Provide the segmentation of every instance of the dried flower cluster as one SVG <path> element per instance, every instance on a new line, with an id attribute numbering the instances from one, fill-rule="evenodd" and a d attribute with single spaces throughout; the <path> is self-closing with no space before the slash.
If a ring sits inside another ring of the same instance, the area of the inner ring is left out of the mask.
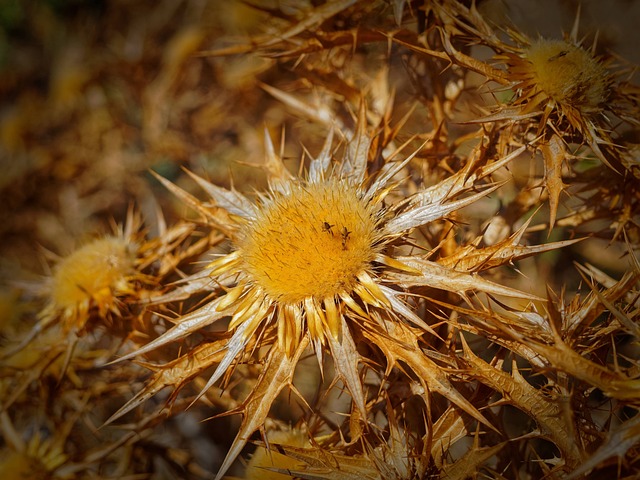
<path id="1" fill-rule="evenodd" d="M 633 69 L 605 51 L 578 40 L 580 11 L 569 36 L 533 39 L 513 25 L 500 24 L 492 2 L 425 1 L 233 2 L 164 2 L 149 9 L 140 2 L 86 6 L 64 21 L 71 3 L 51 6 L 32 1 L 0 13 L 25 59 L 39 60 L 20 38 L 50 41 L 54 31 L 67 38 L 55 48 L 47 90 L 38 85 L 35 69 L 9 55 L 17 67 L 0 81 L 0 91 L 14 97 L 0 123 L 7 179 L 1 184 L 10 216 L 2 230 L 3 281 L 7 289 L 0 297 L 0 470 L 6 478 L 414 479 L 419 478 L 636 478 L 640 473 L 640 263 L 637 259 L 640 241 L 640 89 L 633 84 Z M 98 236 L 96 226 L 116 217 L 122 224 Z M 72 28 L 87 24 L 101 25 L 97 30 Z"/>

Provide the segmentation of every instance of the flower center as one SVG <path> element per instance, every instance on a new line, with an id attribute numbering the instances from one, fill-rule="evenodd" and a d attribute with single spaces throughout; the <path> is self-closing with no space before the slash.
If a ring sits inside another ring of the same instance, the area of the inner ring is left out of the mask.
<path id="1" fill-rule="evenodd" d="M 356 189 L 343 182 L 329 181 L 324 183 L 291 186 L 291 191 L 286 194 L 276 194 L 265 202 L 254 220 L 245 226 L 241 233 L 238 247 L 241 252 L 246 271 L 254 282 L 275 300 L 288 303 L 298 303 L 309 297 L 322 300 L 353 289 L 358 274 L 368 268 L 375 255 L 376 223 L 376 208 L 361 199 Z"/>
<path id="2" fill-rule="evenodd" d="M 93 241 L 77 250 L 58 265 L 55 270 L 52 297 L 56 305 L 62 308 L 73 308 L 78 304 L 92 298 L 99 302 L 111 297 L 114 290 L 125 288 L 127 284 L 126 278 L 133 270 L 134 259 L 127 249 L 127 245 L 123 239 L 110 237 Z"/>
<path id="3" fill-rule="evenodd" d="M 586 51 L 568 42 L 551 40 L 540 40 L 529 47 L 526 53 L 527 59 L 531 62 L 539 87 L 553 100 L 566 103 L 585 112 L 597 110 L 608 98 L 608 78 L 606 70 L 601 64 Z"/>

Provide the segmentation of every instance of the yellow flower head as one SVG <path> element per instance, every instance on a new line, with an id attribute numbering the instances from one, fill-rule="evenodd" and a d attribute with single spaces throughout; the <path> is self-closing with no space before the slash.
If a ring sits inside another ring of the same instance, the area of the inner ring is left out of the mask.
<path id="1" fill-rule="evenodd" d="M 53 478 L 52 472 L 69 460 L 63 449 L 64 438 L 58 437 L 43 439 L 39 431 L 26 442 L 20 442 L 17 449 L 6 446 L 0 450 L 0 470 L 3 474 L 3 478 L 11 480 Z"/>
<path id="2" fill-rule="evenodd" d="M 74 360 L 94 355 L 97 351 L 91 340 L 76 348 L 78 342 L 94 325 L 87 326 L 92 318 L 109 329 L 110 334 L 126 335 L 136 327 L 120 310 L 124 300 L 130 301 L 139 299 L 142 283 L 149 283 L 150 278 L 141 272 L 141 265 L 155 259 L 155 252 L 148 253 L 139 242 L 140 220 L 130 209 L 125 226 L 117 228 L 114 234 L 101 237 L 88 242 L 57 262 L 53 267 L 51 275 L 45 278 L 34 290 L 34 294 L 41 297 L 46 302 L 38 313 L 38 321 L 27 330 L 19 329 L 6 336 L 10 339 L 0 349 L 0 361 L 13 370 L 29 372 L 28 382 L 45 374 L 60 377 L 65 375 L 78 386 L 80 380 L 74 371 Z"/>
<path id="3" fill-rule="evenodd" d="M 269 191 L 253 202 L 238 192 L 221 188 L 192 175 L 213 200 L 205 204 L 161 177 L 157 177 L 163 184 L 202 215 L 207 223 L 226 234 L 231 242 L 230 251 L 211 262 L 206 269 L 184 280 L 184 286 L 159 298 L 157 302 L 177 301 L 196 292 L 216 290 L 221 294 L 197 310 L 178 319 L 176 324 L 156 339 L 119 359 L 125 360 L 178 340 L 223 318 L 231 318 L 228 329 L 232 334 L 213 374 L 202 390 L 200 396 L 217 382 L 246 351 L 253 351 L 254 342 L 270 346 L 262 378 L 251 397 L 260 398 L 259 412 L 265 415 L 276 394 L 291 380 L 296 363 L 306 345 L 312 344 L 321 365 L 324 352 L 328 349 L 333 357 L 336 374 L 343 379 L 353 398 L 355 407 L 366 417 L 365 399 L 358 369 L 359 357 L 352 331 L 376 342 L 390 341 L 394 325 L 398 325 L 397 335 L 404 336 L 405 320 L 423 332 L 432 330 L 405 301 L 406 290 L 414 286 L 428 286 L 461 294 L 473 289 L 501 295 L 527 297 L 523 293 L 431 261 L 419 255 L 402 256 L 403 246 L 412 244 L 409 234 L 416 227 L 440 219 L 490 193 L 497 187 L 478 188 L 477 182 L 518 155 L 523 149 L 472 172 L 463 170 L 438 184 L 391 204 L 385 202 L 388 193 L 395 188 L 401 173 L 412 157 L 399 161 L 393 155 L 383 160 L 381 168 L 373 173 L 368 173 L 371 137 L 363 129 L 351 137 L 341 161 L 334 161 L 331 154 L 332 136 L 328 138 L 320 155 L 310 163 L 308 176 L 297 179 L 287 171 L 268 140 L 267 172 L 271 174 Z M 251 413 L 220 471 L 225 471 L 247 438 L 259 415 Z M 481 421 L 487 422 L 460 394 L 441 391 Z M 151 384 L 118 413 L 116 417 L 129 410 L 154 389 Z"/>
<path id="4" fill-rule="evenodd" d="M 417 226 L 441 218 L 485 195 L 489 190 L 454 201 L 450 199 L 468 188 L 462 184 L 441 183 L 398 205 L 389 207 L 382 202 L 393 187 L 392 180 L 410 160 L 388 162 L 377 174 L 369 176 L 366 168 L 370 139 L 363 135 L 348 145 L 345 159 L 337 164 L 331 162 L 331 136 L 319 157 L 311 162 L 307 179 L 293 178 L 273 154 L 267 167 L 273 174 L 270 191 L 253 202 L 236 191 L 228 191 L 193 176 L 212 197 L 216 208 L 206 205 L 162 178 L 158 177 L 168 188 L 203 214 L 209 223 L 227 233 L 233 244 L 232 251 L 208 264 L 207 274 L 227 292 L 196 312 L 181 318 L 180 325 L 126 358 L 145 352 L 182 337 L 225 316 L 232 316 L 228 329 L 236 332 L 230 344 L 227 365 L 241 351 L 258 328 L 276 327 L 279 348 L 292 356 L 302 337 L 307 336 L 317 348 L 329 342 L 341 340 L 346 320 L 376 319 L 379 311 L 394 315 L 398 314 L 427 328 L 399 298 L 400 293 L 385 284 L 393 282 L 388 275 L 405 275 L 407 284 L 419 283 L 425 263 L 418 257 L 399 258 L 388 254 L 388 245 Z M 178 298 L 170 295 L 165 300 Z"/>
<path id="5" fill-rule="evenodd" d="M 359 291 L 366 283 L 383 303 L 384 298 L 371 283 L 372 267 L 384 238 L 378 228 L 381 213 L 380 206 L 367 197 L 361 189 L 347 180 L 330 179 L 313 182 L 292 182 L 285 191 L 274 191 L 262 199 L 255 209 L 255 213 L 241 224 L 232 261 L 227 257 L 211 264 L 217 273 L 241 270 L 243 276 L 235 290 L 244 292 L 237 301 L 266 306 L 268 311 L 275 310 L 279 332 L 278 337 L 279 343 L 290 355 L 296 346 L 305 321 L 312 339 L 323 342 L 327 329 L 337 339 L 341 329 L 341 307 L 336 302 Z M 249 319 L 254 310 L 241 308 L 230 328 Z"/>
<path id="6" fill-rule="evenodd" d="M 237 246 L 242 258 L 242 264 L 252 281 L 271 298 L 285 304 L 299 304 L 309 297 L 318 299 L 335 298 L 341 293 L 352 291 L 360 273 L 370 268 L 376 252 L 377 230 L 377 207 L 363 200 L 357 189 L 346 183 L 332 180 L 324 183 L 292 186 L 291 191 L 285 195 L 277 193 L 268 198 L 257 213 L 256 217 L 243 226 Z"/>
<path id="7" fill-rule="evenodd" d="M 40 328 L 44 329 L 53 322 L 57 322 L 65 333 L 82 331 L 89 319 L 91 310 L 95 308 L 102 319 L 109 314 L 118 314 L 119 297 L 135 293 L 134 282 L 146 278 L 140 271 L 141 255 L 141 247 L 139 243 L 140 219 L 130 209 L 124 226 L 118 227 L 116 233 L 91 240 L 60 260 L 53 268 L 53 274 L 47 281 L 44 288 L 48 303 L 42 312 Z"/>
<path id="8" fill-rule="evenodd" d="M 82 327 L 86 321 L 89 309 L 94 303 L 102 314 L 114 308 L 115 297 L 130 290 L 129 282 L 134 270 L 135 256 L 125 238 L 105 237 L 86 244 L 61 261 L 55 268 L 51 284 L 50 301 L 50 310 L 60 313 L 67 330 Z"/>
<path id="9" fill-rule="evenodd" d="M 542 113 L 537 134 L 541 134 L 547 124 L 553 124 L 555 131 L 563 130 L 568 133 L 578 133 L 603 163 L 616 170 L 615 166 L 611 164 L 611 148 L 615 148 L 609 132 L 603 112 L 611 108 L 608 102 L 614 95 L 614 80 L 604 64 L 589 51 L 581 47 L 576 39 L 577 31 L 575 26 L 571 38 L 567 40 L 540 39 L 534 42 L 513 32 L 515 37 L 523 46 L 496 56 L 506 62 L 508 78 L 513 82 L 512 87 L 517 94 L 514 104 L 517 109 L 516 117 L 522 116 L 526 117 Z M 507 113 L 497 114 L 496 118 L 508 118 Z M 569 125 L 561 126 L 566 121 Z"/>
<path id="10" fill-rule="evenodd" d="M 511 66 L 510 72 L 515 78 L 520 80 L 518 87 L 523 91 L 523 101 L 528 102 L 528 109 L 532 110 L 542 104 L 547 102 L 560 108 L 564 114 L 571 115 L 572 109 L 582 115 L 600 112 L 609 96 L 610 78 L 605 67 L 589 52 L 569 41 L 540 39 L 524 49 L 521 57 L 514 55 L 510 57 Z"/>

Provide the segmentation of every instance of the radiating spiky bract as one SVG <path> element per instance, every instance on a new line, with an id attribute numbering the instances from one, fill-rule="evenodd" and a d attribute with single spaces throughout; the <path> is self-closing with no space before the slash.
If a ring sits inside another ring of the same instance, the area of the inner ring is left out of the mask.
<path id="1" fill-rule="evenodd" d="M 412 334 L 404 325 L 405 321 L 424 332 L 433 332 L 403 300 L 405 290 L 414 286 L 428 286 L 460 294 L 474 290 L 500 295 L 534 299 L 529 295 L 482 279 L 465 272 L 429 261 L 420 255 L 398 255 L 411 240 L 410 233 L 417 227 L 440 219 L 490 193 L 495 187 L 478 185 L 481 180 L 511 160 L 518 152 L 468 173 L 463 171 L 447 180 L 389 205 L 385 200 L 401 180 L 401 172 L 410 159 L 384 158 L 382 168 L 367 174 L 372 139 L 374 135 L 362 126 L 346 146 L 343 160 L 332 159 L 332 134 L 328 138 L 320 155 L 311 161 L 306 178 L 291 177 L 275 154 L 267 137 L 267 170 L 271 173 L 270 192 L 259 195 L 255 204 L 238 192 L 225 190 L 195 176 L 196 180 L 211 196 L 214 203 L 206 205 L 161 177 L 160 181 L 199 212 L 210 225 L 228 233 L 232 243 L 231 251 L 210 263 L 204 271 L 216 284 L 224 287 L 223 294 L 194 312 L 177 319 L 176 326 L 140 349 L 123 356 L 120 361 L 140 355 L 179 339 L 227 316 L 231 317 L 228 328 L 233 334 L 226 346 L 224 356 L 202 391 L 201 396 L 245 355 L 250 341 L 267 342 L 273 332 L 278 340 L 273 347 L 295 363 L 303 339 L 311 343 L 320 362 L 326 350 L 332 353 L 337 374 L 345 383 L 363 420 L 367 417 L 366 400 L 358 371 L 362 361 L 355 347 L 354 335 L 365 335 L 375 344 L 388 343 L 383 350 L 391 364 L 400 359 L 422 375 L 430 388 L 448 397 L 480 422 L 489 423 L 449 383 L 446 374 L 430 372 L 436 365 L 414 356 L 404 346 Z M 192 286 L 185 280 L 185 286 L 161 298 L 162 302 L 182 298 L 183 292 L 207 291 L 211 287 L 202 283 L 198 273 Z M 246 440 L 246 431 L 242 428 L 221 472 L 226 469 Z M 256 412 L 246 412 L 245 425 L 255 423 Z M 274 365 L 267 361 L 263 375 Z"/>
<path id="2" fill-rule="evenodd" d="M 308 479 L 523 478 L 636 478 L 640 469 L 638 326 L 639 88 L 634 83 L 636 53 L 619 41 L 633 31 L 594 15 L 604 2 L 582 2 L 586 18 L 598 19 L 598 48 L 578 39 L 577 20 L 570 36 L 533 40 L 519 31 L 549 31 L 524 12 L 525 25 L 511 25 L 523 5 L 535 10 L 539 2 L 363 0 L 187 2 L 152 2 L 78 2 L 73 14 L 59 2 L 10 2 L 15 8 L 0 8 L 4 33 L 12 47 L 2 57 L 0 126 L 4 219 L 0 232 L 2 281 L 12 292 L 0 318 L 0 471 L 11 476 L 46 478 L 208 478 L 219 466 L 214 444 L 229 452 L 222 470 L 260 433 L 267 463 L 256 454 L 244 474 L 259 478 L 271 470 Z M 48 289 L 36 293 L 13 273 L 39 270 L 37 244 L 64 252 L 131 201 L 146 213 L 157 212 L 156 199 L 168 215 L 148 224 L 144 241 L 116 234 L 110 246 L 97 241 L 44 269 Z M 261 123 L 288 131 L 281 150 L 289 155 L 303 143 L 316 153 L 318 136 L 333 128 L 344 142 L 334 149 L 333 142 L 297 176 L 290 174 L 268 144 L 266 168 L 271 186 L 255 197 L 220 188 L 231 165 L 235 186 L 249 192 L 260 160 Z M 149 167 L 180 186 L 198 183 L 211 197 L 199 200 L 169 186 L 202 216 L 175 221 L 174 202 L 144 174 Z M 239 431 L 222 432 L 217 421 L 183 429 L 183 422 L 214 415 L 242 415 Z M 535 292 L 549 299 L 497 298 L 510 291 L 488 280 Z M 119 350 L 142 353 L 136 361 L 98 369 Z M 405 165 L 399 152 L 420 149 Z M 179 171 L 205 171 L 209 181 Z M 606 4 L 607 15 L 625 2 Z M 359 104 L 372 107 L 355 119 Z"/>

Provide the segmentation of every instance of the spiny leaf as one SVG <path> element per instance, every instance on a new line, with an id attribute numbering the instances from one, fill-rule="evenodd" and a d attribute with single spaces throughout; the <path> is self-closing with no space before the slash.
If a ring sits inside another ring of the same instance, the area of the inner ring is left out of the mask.
<path id="1" fill-rule="evenodd" d="M 266 126 L 264 132 L 265 154 L 265 161 L 263 166 L 272 182 L 276 188 L 280 188 L 283 181 L 290 180 L 292 176 L 285 166 L 280 157 L 276 152 L 270 135 Z M 270 87 L 264 84 L 263 88 L 268 91 Z"/>
<path id="2" fill-rule="evenodd" d="M 634 416 L 612 429 L 607 438 L 594 453 L 575 470 L 566 477 L 567 480 L 573 480 L 581 477 L 600 465 L 606 460 L 615 456 L 621 459 L 625 457 L 629 450 L 640 443 L 640 414 L 636 413 Z"/>
<path id="3" fill-rule="evenodd" d="M 450 405 L 447 409 L 433 425 L 431 453 L 434 463 L 438 468 L 442 468 L 447 453 L 457 441 L 467 436 L 469 432 L 468 427 L 470 420 L 466 417 L 456 408 Z"/>
<path id="4" fill-rule="evenodd" d="M 604 292 L 601 292 L 583 276 L 588 283 L 597 300 L 601 304 L 614 315 L 617 320 L 623 325 L 627 332 L 634 336 L 636 340 L 640 340 L 640 326 L 629 317 L 615 307 L 613 303 L 620 296 L 627 293 L 630 287 L 636 284 L 638 276 L 631 272 L 627 272 L 623 278 L 616 284 Z"/>
<path id="5" fill-rule="evenodd" d="M 504 265 L 523 258 L 572 245 L 585 239 L 577 239 L 553 242 L 542 245 L 518 245 L 517 243 L 528 226 L 533 217 L 531 217 L 524 225 L 509 237 L 493 245 L 479 249 L 471 245 L 460 248 L 453 254 L 438 260 L 439 264 L 451 267 L 458 271 L 466 271 L 471 272 L 484 270 L 498 266 Z"/>
<path id="6" fill-rule="evenodd" d="M 221 207 L 231 214 L 244 218 L 250 218 L 254 212 L 254 205 L 242 194 L 234 190 L 228 190 L 218 186 L 187 170 L 185 172 L 198 183 L 200 187 L 208 193 L 211 198 L 215 201 L 215 205 Z"/>
<path id="7" fill-rule="evenodd" d="M 499 443 L 493 446 L 480 448 L 475 444 L 459 459 L 453 463 L 444 466 L 443 471 L 443 478 L 450 480 L 463 480 L 475 476 L 485 462 L 498 453 L 506 444 L 506 442 Z"/>
<path id="8" fill-rule="evenodd" d="M 342 133 L 346 133 L 348 138 L 352 135 L 348 128 L 338 119 L 330 108 L 325 103 L 315 104 L 308 103 L 290 94 L 278 89 L 262 83 L 261 87 L 270 94 L 300 114 L 311 120 L 326 126 L 328 128 L 338 128 Z"/>
<path id="9" fill-rule="evenodd" d="M 575 436 L 575 427 L 562 411 L 559 405 L 543 396 L 541 392 L 533 387 L 519 374 L 515 362 L 513 364 L 513 376 L 488 364 L 475 355 L 461 336 L 464 352 L 464 357 L 471 367 L 469 371 L 471 375 L 500 393 L 504 399 L 532 417 L 536 422 L 543 436 L 548 438 L 557 445 L 567 466 L 574 469 L 582 460 L 583 456 L 579 446 L 579 441 Z"/>
<path id="10" fill-rule="evenodd" d="M 211 268 L 206 268 L 191 275 L 185 277 L 171 284 L 173 289 L 165 293 L 161 293 L 149 296 L 145 301 L 146 304 L 163 304 L 185 300 L 196 294 L 204 292 L 209 292 L 216 287 L 211 277 Z"/>
<path id="11" fill-rule="evenodd" d="M 387 338 L 366 329 L 362 333 L 374 344 L 380 347 L 391 367 L 399 362 L 404 362 L 428 388 L 424 391 L 425 399 L 428 405 L 428 391 L 434 391 L 448 399 L 474 418 L 491 429 L 496 430 L 486 418 L 457 390 L 453 387 L 443 369 L 425 355 L 419 347 L 416 335 L 406 326 L 400 323 L 385 321 L 386 333 Z"/>
<path id="12" fill-rule="evenodd" d="M 369 156 L 369 152 L 372 140 L 367 129 L 367 123 L 365 103 L 360 101 L 358 115 L 356 125 L 356 129 L 352 137 L 347 136 L 348 144 L 344 159 L 340 166 L 340 170 L 341 176 L 348 177 L 356 184 L 362 184 L 365 177 Z"/>
<path id="13" fill-rule="evenodd" d="M 164 365 L 158 365 L 142 364 L 155 371 L 150 379 L 146 380 L 144 388 L 108 419 L 103 425 L 106 426 L 141 405 L 167 386 L 173 386 L 176 391 L 194 377 L 213 365 L 220 362 L 224 353 L 224 339 L 214 342 L 200 345 L 188 353 Z"/>
<path id="14" fill-rule="evenodd" d="M 484 306 L 480 309 L 464 308 L 434 299 L 429 300 L 447 309 L 451 309 L 463 315 L 473 323 L 469 324 L 458 322 L 454 322 L 450 319 L 442 319 L 453 323 L 458 328 L 486 338 L 492 342 L 502 346 L 524 358 L 533 366 L 544 368 L 549 366 L 546 360 L 524 342 L 513 339 L 512 330 L 523 332 L 527 335 L 549 338 L 549 332 L 540 328 L 546 321 L 543 317 L 534 312 L 509 312 L 509 315 L 492 310 L 489 306 Z"/>
<path id="15" fill-rule="evenodd" d="M 387 276 L 393 281 L 407 287 L 423 285 L 456 293 L 462 293 L 475 290 L 497 295 L 541 301 L 542 298 L 488 281 L 478 275 L 466 273 L 426 260 L 415 257 L 399 257 L 398 260 L 412 268 L 421 271 L 423 275 L 409 275 L 390 271 Z"/>
<path id="16" fill-rule="evenodd" d="M 207 207 L 201 202 L 193 196 L 156 173 L 151 170 L 151 174 L 173 194 L 204 217 L 208 222 L 219 230 L 223 232 L 228 236 L 233 236 L 236 229 L 236 222 L 231 216 L 230 212 L 221 207 Z"/>
<path id="17" fill-rule="evenodd" d="M 192 333 L 213 323 L 229 314 L 226 310 L 221 311 L 217 311 L 217 307 L 223 296 L 205 305 L 199 309 L 183 317 L 178 318 L 175 325 L 160 336 L 142 347 L 108 363 L 111 364 L 121 362 L 149 352 L 155 349 L 186 337 Z"/>
<path id="18" fill-rule="evenodd" d="M 217 480 L 221 479 L 240 453 L 248 441 L 252 433 L 262 426 L 276 397 L 285 386 L 291 385 L 295 368 L 301 355 L 309 343 L 308 336 L 304 336 L 301 340 L 295 354 L 290 357 L 276 347 L 272 347 L 257 383 L 239 409 L 225 413 L 228 414 L 241 413 L 243 417 L 242 423 L 234 440 L 215 478 Z"/>
<path id="19" fill-rule="evenodd" d="M 543 156 L 545 168 L 545 185 L 549 195 L 549 204 L 550 210 L 549 217 L 549 231 L 554 227 L 558 209 L 560 195 L 566 186 L 562 180 L 562 171 L 563 163 L 567 157 L 567 153 L 562 140 L 557 134 L 553 134 L 549 140 L 539 145 L 539 148 Z"/>
<path id="20" fill-rule="evenodd" d="M 468 162 L 462 170 L 432 186 L 424 189 L 410 197 L 407 202 L 408 206 L 404 208 L 410 210 L 420 207 L 426 207 L 440 205 L 444 204 L 447 199 L 453 198 L 460 194 L 477 188 L 479 181 L 487 177 L 506 165 L 525 151 L 526 147 L 520 147 L 502 158 L 498 160 L 484 164 L 486 151 L 481 141 Z M 484 192 L 488 194 L 492 192 Z"/>
<path id="21" fill-rule="evenodd" d="M 427 223 L 444 217 L 450 213 L 469 205 L 498 189 L 502 185 L 494 185 L 480 192 L 458 200 L 449 202 L 443 201 L 439 203 L 427 204 L 420 206 L 414 206 L 410 209 L 399 214 L 385 224 L 385 229 L 392 235 L 409 230 Z"/>
<path id="22" fill-rule="evenodd" d="M 287 40 L 303 32 L 310 30 L 319 25 L 328 19 L 338 14 L 356 3 L 356 0 L 336 0 L 338 1 L 328 2 L 308 12 L 307 16 L 297 22 L 291 27 L 282 33 L 275 35 L 273 39 L 264 45 L 267 46 Z"/>
<path id="23" fill-rule="evenodd" d="M 344 382 L 352 396 L 353 400 L 361 415 L 363 420 L 366 422 L 367 416 L 366 402 L 358 369 L 358 363 L 359 355 L 357 351 L 346 322 L 342 317 L 342 334 L 340 339 L 335 338 L 329 331 L 325 337 L 329 344 L 334 362 L 336 373 Z"/>
<path id="24" fill-rule="evenodd" d="M 593 362 L 583 357 L 560 339 L 556 337 L 553 345 L 542 344 L 535 341 L 529 341 L 529 346 L 534 350 L 545 357 L 553 368 L 567 373 L 600 389 L 607 396 L 621 400 L 635 400 L 640 398 L 640 379 L 630 378 Z"/>
<path id="25" fill-rule="evenodd" d="M 293 475 L 297 478 L 312 480 L 330 479 L 335 480 L 354 480 L 363 479 L 376 480 L 380 478 L 377 470 L 370 459 L 362 455 L 355 456 L 332 452 L 321 448 L 315 448 L 311 449 L 284 445 L 273 445 L 279 452 L 306 464 L 304 468 L 294 471 L 274 470 L 286 475 Z"/>

